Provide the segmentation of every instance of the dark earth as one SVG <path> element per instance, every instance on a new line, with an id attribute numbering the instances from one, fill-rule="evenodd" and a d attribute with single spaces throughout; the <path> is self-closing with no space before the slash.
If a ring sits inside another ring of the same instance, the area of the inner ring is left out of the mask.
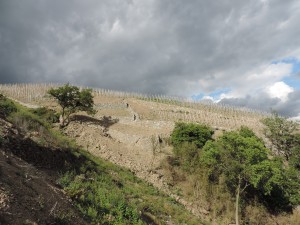
<path id="1" fill-rule="evenodd" d="M 90 224 L 83 219 L 81 213 L 72 205 L 72 201 L 65 194 L 57 182 L 59 178 L 59 172 L 63 164 L 67 161 L 73 161 L 72 156 L 65 151 L 60 149 L 54 149 L 42 147 L 37 144 L 29 137 L 21 133 L 9 123 L 0 118 L 0 129 L 2 140 L 0 150 L 0 225 L 37 224 Z"/>

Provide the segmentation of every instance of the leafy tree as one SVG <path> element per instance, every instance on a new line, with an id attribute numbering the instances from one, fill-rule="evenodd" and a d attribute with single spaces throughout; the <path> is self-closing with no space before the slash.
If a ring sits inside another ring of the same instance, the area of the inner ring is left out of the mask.
<path id="1" fill-rule="evenodd" d="M 66 126 L 69 122 L 69 118 L 71 114 L 76 112 L 79 111 L 85 111 L 90 114 L 96 113 L 95 112 L 92 105 L 94 105 L 92 93 L 91 89 L 83 89 L 81 92 L 78 87 L 74 86 L 69 86 L 71 85 L 67 84 L 63 86 L 55 89 L 54 88 L 50 89 L 48 93 L 55 98 L 58 102 L 62 109 L 62 117 L 61 126 Z M 67 124 L 66 123 L 67 120 Z"/>
<path id="2" fill-rule="evenodd" d="M 241 130 L 233 132 L 227 132 L 215 141 L 208 141 L 203 148 L 203 152 L 201 156 L 201 161 L 203 165 L 209 168 L 209 176 L 212 181 L 216 181 L 221 175 L 224 175 L 226 179 L 226 184 L 231 193 L 235 195 L 236 202 L 235 205 L 236 211 L 235 216 L 237 225 L 239 224 L 239 206 L 240 198 L 244 196 L 248 188 L 251 188 L 260 192 L 265 196 L 275 196 L 274 192 L 280 193 L 281 199 L 285 199 L 289 204 L 294 197 L 294 202 L 298 202 L 299 192 L 297 188 L 299 186 L 299 182 L 296 178 L 292 191 L 285 190 L 288 185 L 292 184 L 288 175 L 283 168 L 283 165 L 281 161 L 270 160 L 268 157 L 269 151 L 264 145 L 263 141 L 257 137 L 255 135 L 251 130 L 243 126 Z"/>
<path id="3" fill-rule="evenodd" d="M 187 142 L 195 144 L 198 148 L 202 148 L 208 140 L 211 140 L 213 132 L 212 129 L 205 125 L 179 122 L 175 124 L 175 127 L 171 135 L 171 141 L 175 148 L 181 145 L 185 142 Z"/>
<path id="4" fill-rule="evenodd" d="M 250 182 L 253 186 L 263 197 L 264 202 L 270 205 L 274 209 L 284 210 L 292 208 L 300 203 L 300 189 L 299 174 L 293 167 L 289 167 L 285 168 L 282 160 L 276 158 L 273 160 L 265 160 L 260 163 L 256 165 L 252 166 L 251 171 Z"/>
<path id="5" fill-rule="evenodd" d="M 274 149 L 272 150 L 276 151 L 277 155 L 279 155 L 284 156 L 286 160 L 289 160 L 292 154 L 292 150 L 295 146 L 297 144 L 295 141 L 295 137 L 294 135 L 297 127 L 297 123 L 293 121 L 290 121 L 285 118 L 281 117 L 276 113 L 274 113 L 272 117 L 265 118 L 262 122 L 263 122 L 266 127 L 265 132 L 266 137 L 270 140 L 272 144 Z"/>

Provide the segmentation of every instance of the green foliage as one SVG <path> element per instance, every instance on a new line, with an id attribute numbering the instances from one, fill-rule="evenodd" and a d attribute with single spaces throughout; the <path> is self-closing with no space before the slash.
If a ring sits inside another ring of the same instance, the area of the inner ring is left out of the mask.
<path id="1" fill-rule="evenodd" d="M 200 148 L 202 148 L 206 142 L 212 139 L 212 135 L 213 133 L 212 129 L 207 126 L 198 124 L 186 123 L 179 122 L 175 124 L 175 127 L 171 135 L 171 141 L 174 147 L 173 151 L 175 156 L 174 162 L 177 162 L 186 171 L 194 171 L 199 163 L 199 158 Z"/>
<path id="2" fill-rule="evenodd" d="M 239 174 L 243 180 L 243 185 L 247 185 L 249 181 L 249 168 L 253 165 L 255 165 L 267 159 L 268 150 L 265 148 L 263 143 L 259 141 L 257 137 L 252 135 L 247 135 L 250 133 L 244 128 L 237 132 L 228 132 L 224 133 L 224 135 L 214 142 L 210 140 L 203 148 L 203 153 L 201 157 L 202 163 L 210 169 L 211 173 L 211 177 L 218 177 L 222 172 L 226 175 L 229 186 L 235 187 L 239 181 Z"/>
<path id="3" fill-rule="evenodd" d="M 179 146 L 185 142 L 187 142 L 195 144 L 198 148 L 202 148 L 205 144 L 207 141 L 212 139 L 213 132 L 212 129 L 205 125 L 179 122 L 175 124 L 175 127 L 171 135 L 171 140 L 174 147 L 178 147 Z"/>
<path id="4" fill-rule="evenodd" d="M 32 113 L 39 116 L 40 117 L 41 117 L 49 123 L 52 124 L 50 123 L 55 123 L 59 122 L 59 114 L 57 114 L 54 110 L 48 109 L 45 107 L 39 107 L 41 108 L 33 109 L 31 111 Z"/>
<path id="5" fill-rule="evenodd" d="M 47 124 L 41 119 L 37 116 L 27 111 L 21 111 L 23 110 L 19 111 L 10 115 L 9 120 L 17 127 L 21 130 L 26 132 L 29 131 L 38 131 L 43 128 L 47 127 Z"/>
<path id="6" fill-rule="evenodd" d="M 164 218 L 169 219 L 169 215 L 172 215 L 172 220 L 177 224 L 182 224 L 189 220 L 189 224 L 201 224 L 201 222 L 185 215 L 185 210 L 172 199 L 160 194 L 156 189 L 136 178 L 128 171 L 122 169 L 100 159 L 91 158 L 91 156 L 87 156 L 96 164 L 92 165 L 86 161 L 79 170 L 73 169 L 66 171 L 61 177 L 59 182 L 64 188 L 66 192 L 73 200 L 75 204 L 84 215 L 91 220 L 91 224 L 118 224 L 122 225 L 141 224 L 164 224 Z M 149 221 L 145 222 L 143 218 L 144 210 L 151 213 L 153 221 Z M 154 218 L 159 218 L 156 223 Z"/>
<path id="7" fill-rule="evenodd" d="M 189 171 L 196 169 L 195 168 L 199 163 L 199 150 L 195 144 L 193 143 L 185 142 L 181 144 L 181 145 L 174 148 L 174 153 L 176 157 L 176 159 L 174 160 L 178 161 L 184 170 Z"/>
<path id="8" fill-rule="evenodd" d="M 77 112 L 78 111 L 85 111 L 90 114 L 96 113 L 95 112 L 93 108 L 94 103 L 93 101 L 92 90 L 90 89 L 83 89 L 81 92 L 78 87 L 74 86 L 70 86 L 69 84 L 65 84 L 67 85 L 54 89 L 53 88 L 48 91 L 49 94 L 55 98 L 58 102 L 62 109 L 62 126 L 66 125 L 65 124 L 65 121 L 69 122 L 69 116 L 73 113 Z"/>
<path id="9" fill-rule="evenodd" d="M 224 174 L 226 181 L 226 185 L 233 195 L 237 194 L 237 189 L 240 189 L 240 194 L 246 193 L 248 189 L 257 192 L 265 202 L 269 202 L 272 207 L 276 208 L 285 208 L 289 206 L 294 206 L 299 203 L 299 190 L 300 184 L 295 171 L 289 168 L 285 169 L 283 162 L 277 158 L 271 160 L 269 157 L 270 152 L 264 146 L 263 142 L 253 134 L 244 128 L 243 128 L 238 132 L 227 132 L 221 137 L 215 141 L 209 141 L 203 148 L 203 153 L 201 156 L 201 161 L 204 166 L 208 168 L 211 181 L 217 181 L 220 176 Z"/>
<path id="10" fill-rule="evenodd" d="M 291 166 L 300 172 L 300 133 L 296 133 L 292 135 L 293 137 L 293 145 L 290 151 L 289 161 L 288 162 L 290 166 Z"/>
<path id="11" fill-rule="evenodd" d="M 263 142 L 262 139 L 258 138 L 254 132 L 254 131 L 249 128 L 245 126 L 241 126 L 240 130 L 239 131 L 239 135 L 240 135 L 245 138 L 253 138 L 257 140 L 257 141 L 262 143 Z"/>
<path id="12" fill-rule="evenodd" d="M 11 100 L 7 99 L 4 95 L 0 94 L 0 117 L 6 118 L 7 117 L 12 113 L 17 111 L 17 108 L 15 104 Z"/>
<path id="13" fill-rule="evenodd" d="M 291 156 L 289 162 L 289 164 L 300 172 L 300 146 L 296 146 L 294 147 L 293 147 Z"/>
<path id="14" fill-rule="evenodd" d="M 294 147 L 296 146 L 294 133 L 297 127 L 297 123 L 290 121 L 285 118 L 281 117 L 277 114 L 275 113 L 272 117 L 266 118 L 262 121 L 266 127 L 265 132 L 266 137 L 270 140 L 274 148 L 273 150 L 277 152 L 277 156 L 278 155 L 284 156 L 288 161 L 291 156 L 293 147 Z"/>

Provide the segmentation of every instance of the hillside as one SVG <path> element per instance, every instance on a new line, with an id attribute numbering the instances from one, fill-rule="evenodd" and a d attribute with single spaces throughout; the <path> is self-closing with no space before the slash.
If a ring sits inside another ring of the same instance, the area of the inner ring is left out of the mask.
<path id="1" fill-rule="evenodd" d="M 61 164 L 62 160 L 72 159 L 71 155 L 61 158 L 61 153 L 57 149 L 47 148 L 42 148 L 36 143 L 19 132 L 18 128 L 1 118 L 0 120 L 1 130 L 1 136 L 0 159 L 0 224 L 62 224 L 67 221 L 76 220 L 78 224 L 88 224 L 88 222 L 82 219 L 82 215 L 80 213 L 72 203 L 70 199 L 56 182 L 58 175 L 55 171 L 61 169 Z"/>
<path id="2" fill-rule="evenodd" d="M 149 214 L 153 224 L 199 224 L 203 221 L 210 221 L 214 224 L 219 222 L 224 223 L 229 223 L 233 221 L 231 214 L 233 206 L 228 199 L 230 197 L 224 197 L 225 201 L 221 203 L 222 199 L 214 200 L 221 202 L 213 206 L 209 203 L 201 190 L 200 185 L 204 187 L 208 184 L 198 182 L 196 177 L 187 175 L 176 169 L 170 167 L 169 161 L 172 157 L 173 153 L 170 143 L 170 136 L 176 121 L 181 121 L 206 124 L 214 128 L 214 138 L 218 137 L 225 131 L 236 130 L 243 125 L 253 129 L 258 136 L 263 137 L 262 131 L 264 127 L 260 120 L 267 115 L 262 113 L 244 109 L 237 109 L 226 106 L 219 106 L 210 104 L 190 102 L 175 98 L 169 98 L 161 96 L 145 96 L 134 94 L 108 91 L 95 89 L 93 93 L 95 105 L 97 112 L 92 118 L 84 113 L 78 113 L 72 117 L 70 124 L 62 130 L 64 134 L 74 139 L 77 144 L 97 158 L 112 162 L 116 165 L 127 168 L 137 177 L 148 182 L 161 191 L 164 195 L 172 197 L 172 201 L 185 207 L 193 216 L 187 221 L 185 216 L 176 222 L 165 218 L 171 212 L 164 207 L 154 215 L 157 209 L 144 212 L 148 220 Z M 47 90 L 54 85 L 0 85 L 0 91 L 9 97 L 30 108 L 46 107 L 55 110 L 59 110 L 57 103 L 46 95 Z M 278 224 L 286 224 L 279 221 L 296 221 L 292 219 L 270 217 L 266 224 L 271 224 L 276 220 Z M 128 175 L 117 175 L 122 184 L 127 183 Z M 130 185 L 136 185 L 136 181 L 129 181 Z M 223 215 L 218 217 L 218 211 L 222 211 Z M 176 210 L 172 209 L 173 214 L 179 214 Z"/>
<path id="3" fill-rule="evenodd" d="M 87 224 L 100 222 L 104 224 L 180 224 L 187 220 L 191 224 L 202 224 L 201 220 L 195 217 L 172 199 L 152 186 L 135 177 L 133 173 L 123 168 L 94 157 L 82 150 L 74 143 L 59 132 L 52 129 L 46 121 L 47 117 L 38 115 L 33 111 L 23 107 L 1 97 L 1 136 L 0 174 L 1 178 L 0 209 L 0 218 L 1 224 L 76 224 Z"/>

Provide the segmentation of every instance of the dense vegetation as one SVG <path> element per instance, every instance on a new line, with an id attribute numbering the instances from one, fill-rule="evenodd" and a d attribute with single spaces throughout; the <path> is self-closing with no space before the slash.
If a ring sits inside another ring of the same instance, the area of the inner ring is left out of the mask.
<path id="1" fill-rule="evenodd" d="M 9 100 L 1 95 L 0 104 L 1 115 L 5 115 L 5 118 L 11 122 L 23 134 L 28 137 L 28 142 L 32 145 L 31 153 L 22 151 L 22 149 L 12 149 L 13 153 L 31 163 L 37 165 L 41 168 L 49 168 L 60 175 L 57 182 L 65 190 L 88 223 L 93 224 L 164 224 L 168 222 L 177 224 L 205 224 L 184 209 L 182 205 L 178 204 L 175 200 L 160 192 L 151 185 L 135 177 L 134 174 L 127 170 L 93 156 L 76 146 L 75 142 L 65 137 L 58 131 L 53 130 L 51 122 L 57 121 L 57 114 L 50 110 L 43 108 L 30 110 Z M 74 224 L 67 212 L 63 212 L 59 219 L 60 224 Z M 1 143 L 14 141 L 9 138 L 6 140 L 1 140 Z"/>
<path id="2" fill-rule="evenodd" d="M 278 150 L 273 152 L 266 148 L 262 139 L 258 138 L 253 131 L 246 127 L 242 127 L 237 131 L 224 132 L 223 135 L 215 140 L 211 140 L 211 134 L 210 129 L 201 125 L 177 123 L 171 137 L 174 148 L 174 152 L 175 158 L 172 162 L 174 165 L 202 180 L 204 186 L 206 178 L 208 186 L 212 187 L 216 186 L 220 189 L 230 194 L 226 198 L 230 200 L 230 195 L 235 201 L 235 220 L 237 225 L 241 221 L 246 222 L 251 220 L 251 215 L 245 215 L 244 210 L 253 202 L 260 207 L 264 207 L 266 211 L 279 213 L 284 212 L 290 212 L 296 206 L 300 204 L 299 157 L 299 134 L 295 132 L 296 124 L 285 119 L 276 117 L 266 119 L 267 131 L 272 134 L 272 142 Z M 216 198 L 221 199 L 222 192 L 212 192 L 210 187 L 209 189 L 201 189 L 211 198 Z M 238 218 L 240 214 L 244 215 L 242 219 Z M 285 131 L 283 136 L 281 129 Z M 220 195 L 219 197 L 209 195 Z M 287 166 L 285 162 L 290 163 Z M 282 141 L 278 142 L 281 137 Z"/>

